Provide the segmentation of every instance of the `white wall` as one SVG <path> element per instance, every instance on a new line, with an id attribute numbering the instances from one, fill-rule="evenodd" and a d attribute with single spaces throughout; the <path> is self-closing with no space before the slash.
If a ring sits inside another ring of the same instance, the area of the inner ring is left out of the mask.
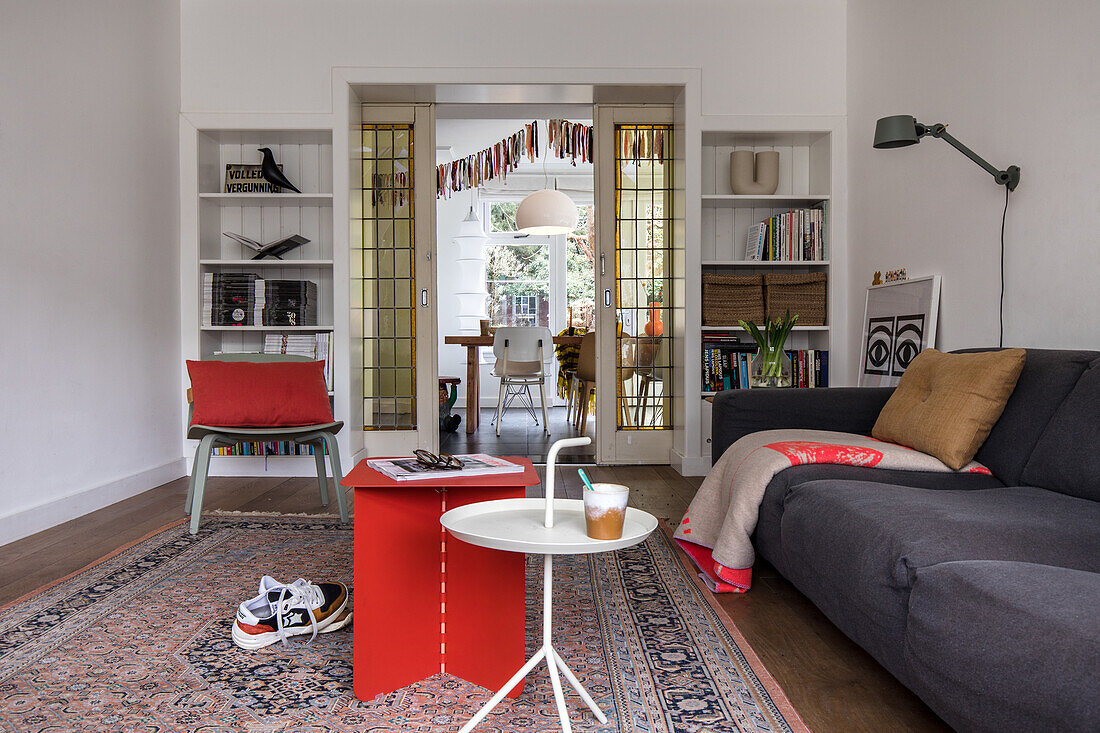
<path id="1" fill-rule="evenodd" d="M 182 106 L 185 111 L 295 112 L 331 110 L 331 68 L 335 66 L 382 67 L 635 67 L 702 68 L 703 113 L 788 114 L 842 114 L 844 110 L 844 0 L 696 0 L 675 3 L 628 0 L 562 0 L 540 3 L 499 0 L 407 0 L 390 4 L 357 0 L 182 0 Z"/>
<path id="2" fill-rule="evenodd" d="M 1096 225 L 1100 208 L 1096 178 L 1100 163 L 1097 123 L 1100 118 L 1100 2 L 1081 0 L 1048 3 L 996 0 L 905 2 L 898 0 L 848 0 L 849 229 L 852 294 L 849 318 L 857 335 L 863 315 L 863 291 L 875 271 L 907 266 L 910 275 L 941 273 L 943 278 L 938 345 L 942 348 L 997 345 L 999 279 L 999 237 L 1004 190 L 992 177 L 941 140 L 926 138 L 918 145 L 892 150 L 872 149 L 875 120 L 889 114 L 911 114 L 924 122 L 947 122 L 952 134 L 1000 169 L 1016 163 L 1022 167 L 1021 183 L 1010 199 L 1006 235 L 1005 345 L 1100 349 L 1100 319 L 1095 318 L 1100 262 Z"/>
<path id="3" fill-rule="evenodd" d="M 178 317 L 178 198 L 179 4 L 133 0 L 89 3 L 4 1 L 0 7 L 0 287 L 4 301 L 0 412 L 0 544 L 101 507 L 181 475 Z"/>

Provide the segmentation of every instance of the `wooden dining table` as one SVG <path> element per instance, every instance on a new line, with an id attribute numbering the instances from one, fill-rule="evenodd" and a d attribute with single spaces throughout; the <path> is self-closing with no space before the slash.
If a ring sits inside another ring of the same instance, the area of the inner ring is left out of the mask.
<path id="1" fill-rule="evenodd" d="M 450 345 L 457 345 L 466 347 L 467 354 L 466 401 L 466 434 L 472 434 L 478 429 L 480 421 L 480 387 L 479 383 L 480 371 L 479 347 L 491 347 L 495 338 L 491 335 L 459 335 L 457 336 L 445 336 L 444 343 Z M 580 346 L 583 336 L 553 336 L 553 345 L 569 345 Z"/>

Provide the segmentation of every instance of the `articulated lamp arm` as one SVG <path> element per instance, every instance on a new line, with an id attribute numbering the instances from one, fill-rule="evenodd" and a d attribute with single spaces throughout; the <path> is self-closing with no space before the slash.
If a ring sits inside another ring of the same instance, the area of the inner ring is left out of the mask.
<path id="1" fill-rule="evenodd" d="M 938 123 L 931 125 L 924 125 L 917 123 L 917 131 L 919 136 L 929 135 L 943 139 L 984 169 L 994 177 L 998 184 L 1007 186 L 1010 191 L 1015 190 L 1020 180 L 1020 166 L 1012 166 L 1000 171 L 955 138 L 946 131 L 946 124 Z"/>

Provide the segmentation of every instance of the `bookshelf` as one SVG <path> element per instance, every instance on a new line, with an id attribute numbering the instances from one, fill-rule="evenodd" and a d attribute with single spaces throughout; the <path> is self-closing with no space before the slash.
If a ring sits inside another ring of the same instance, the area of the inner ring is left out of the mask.
<path id="1" fill-rule="evenodd" d="M 834 293 L 837 286 L 832 275 L 837 231 L 834 225 L 834 133 L 828 129 L 814 131 L 721 128 L 721 120 L 716 119 L 712 125 L 704 124 L 701 132 L 700 231 L 700 271 L 739 275 L 769 273 L 825 273 L 828 277 L 828 307 L 825 326 L 796 326 L 788 338 L 787 350 L 830 350 L 834 340 L 832 317 L 837 312 Z M 745 245 L 750 226 L 793 209 L 825 209 L 825 259 L 806 261 L 758 261 L 746 259 Z M 735 195 L 730 188 L 730 153 L 738 150 L 778 151 L 780 161 L 779 185 L 774 195 Z M 699 394 L 699 447 L 708 465 L 711 440 L 711 404 L 705 399 L 716 394 L 704 384 L 701 366 L 704 340 L 709 334 L 739 330 L 737 323 L 721 326 L 698 326 L 700 363 L 692 364 L 686 389 Z M 746 333 L 742 340 L 751 343 Z"/>
<path id="2" fill-rule="evenodd" d="M 326 333 L 335 342 L 335 308 L 332 127 L 325 125 L 273 128 L 270 118 L 238 127 L 232 123 L 248 119 L 246 115 L 231 119 L 182 121 L 181 136 L 181 283 L 184 311 L 181 325 L 184 359 L 206 359 L 220 352 L 261 352 L 268 334 L 304 335 Z M 317 324 L 295 326 L 225 326 L 203 325 L 203 278 L 210 273 L 254 273 L 266 280 L 307 280 L 317 283 Z M 226 164 L 260 164 L 259 147 L 269 147 L 286 175 L 303 193 L 224 193 L 224 180 Z M 210 473 L 224 475 L 307 475 L 314 469 L 312 456 L 270 455 L 215 455 Z M 253 260 L 254 251 L 224 236 L 222 232 L 233 232 L 263 243 L 298 233 L 310 241 L 281 255 L 282 259 Z M 190 462 L 195 451 L 195 441 L 185 441 L 184 454 Z M 341 381 L 335 379 L 330 395 L 336 404 Z"/>

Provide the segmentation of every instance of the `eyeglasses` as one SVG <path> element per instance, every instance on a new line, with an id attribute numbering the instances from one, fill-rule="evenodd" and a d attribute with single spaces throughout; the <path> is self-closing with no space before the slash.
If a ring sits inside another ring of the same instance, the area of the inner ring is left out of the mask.
<path id="1" fill-rule="evenodd" d="M 413 452 L 417 462 L 422 465 L 429 468 L 447 470 L 461 470 L 464 466 L 459 459 L 452 455 L 445 453 L 441 453 L 437 455 L 429 451 L 422 449 L 418 449 Z"/>

